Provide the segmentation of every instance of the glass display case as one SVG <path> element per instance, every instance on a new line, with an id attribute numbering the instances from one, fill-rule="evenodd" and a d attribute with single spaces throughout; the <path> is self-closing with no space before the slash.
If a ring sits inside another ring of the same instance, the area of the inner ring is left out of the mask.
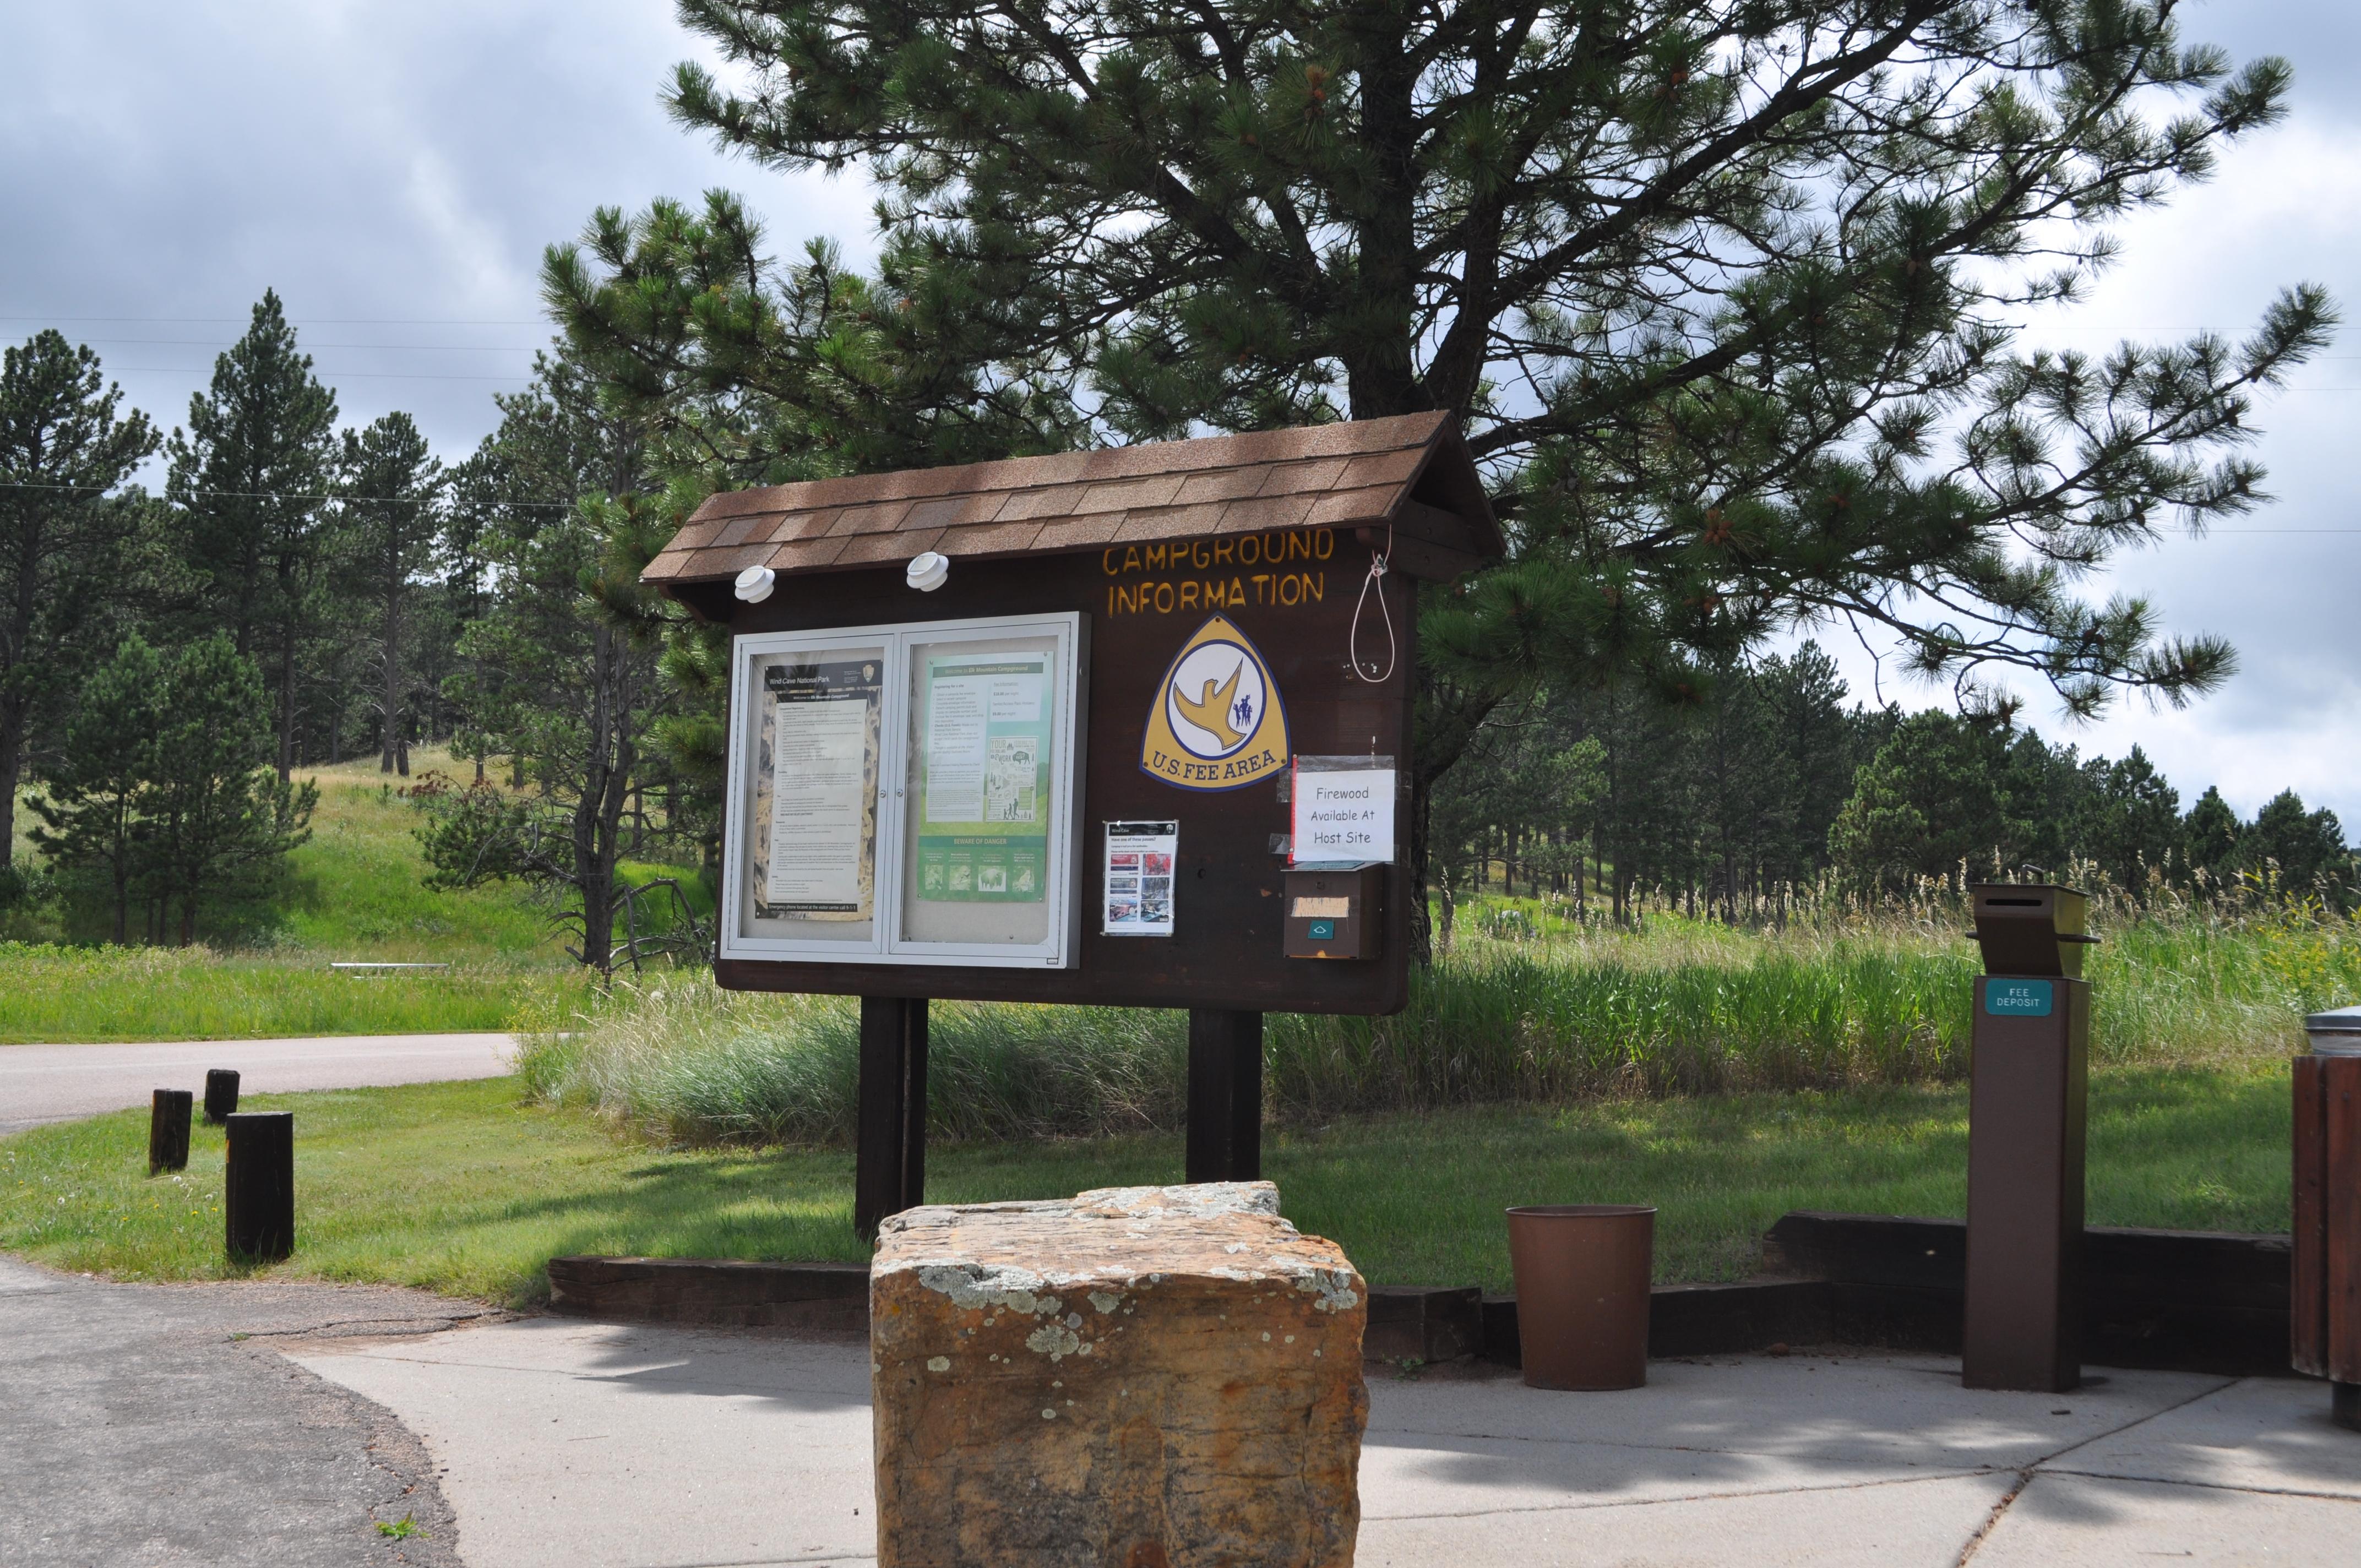
<path id="1" fill-rule="evenodd" d="M 724 957 L 1063 968 L 1072 960 L 1075 768 L 1080 741 L 1082 618 L 1071 613 L 741 636 L 732 650 L 730 810 L 725 830 Z"/>

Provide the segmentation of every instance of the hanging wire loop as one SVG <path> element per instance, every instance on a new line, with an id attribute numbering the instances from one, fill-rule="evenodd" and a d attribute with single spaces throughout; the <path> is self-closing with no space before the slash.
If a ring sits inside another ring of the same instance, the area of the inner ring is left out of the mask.
<path id="1" fill-rule="evenodd" d="M 1388 571 L 1393 535 L 1389 525 L 1386 551 L 1374 553 L 1357 600 L 1348 637 L 1348 651 L 1351 670 L 1356 678 L 1368 684 L 1378 685 L 1389 680 L 1398 660 L 1398 644 L 1380 582 Z M 1375 587 L 1389 643 L 1389 655 L 1384 672 L 1374 675 L 1367 674 L 1357 653 L 1357 634 L 1367 599 Z"/>

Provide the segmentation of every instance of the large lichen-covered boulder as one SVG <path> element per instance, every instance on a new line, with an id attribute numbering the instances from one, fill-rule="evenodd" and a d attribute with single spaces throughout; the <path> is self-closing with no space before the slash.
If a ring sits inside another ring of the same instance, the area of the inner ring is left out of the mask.
<path id="1" fill-rule="evenodd" d="M 1368 1403 L 1360 1368 L 1367 1288 L 1339 1248 L 1279 1219 L 1275 1187 L 1257 1182 L 1092 1190 L 1067 1201 L 913 1208 L 884 1223 L 871 1277 L 879 1561 L 884 1568 L 1335 1568 L 1351 1563 L 1358 1521 L 1356 1468 Z"/>

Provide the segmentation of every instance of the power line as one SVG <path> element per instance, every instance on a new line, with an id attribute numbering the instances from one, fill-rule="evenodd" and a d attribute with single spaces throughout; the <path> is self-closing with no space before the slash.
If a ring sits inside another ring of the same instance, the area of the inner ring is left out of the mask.
<path id="1" fill-rule="evenodd" d="M 283 318 L 291 324 L 443 325 L 449 326 L 503 325 L 550 325 L 546 318 L 495 320 L 412 318 Z M 75 323 L 115 323 L 177 324 L 221 323 L 236 324 L 249 322 L 251 317 L 64 317 L 37 314 L 0 314 L 0 321 L 26 321 Z"/>
<path id="2" fill-rule="evenodd" d="M 249 492 L 207 490 L 185 492 L 193 499 L 244 499 L 294 501 L 360 501 L 396 504 L 426 504 L 431 498 L 418 496 L 400 497 L 360 496 L 334 493 Z M 113 486 L 72 485 L 0 480 L 0 488 L 100 494 L 105 494 Z M 495 504 L 533 510 L 570 510 L 574 503 L 501 500 Z"/>
<path id="3" fill-rule="evenodd" d="M 347 349 L 414 351 L 522 353 L 541 351 L 548 347 L 547 344 L 519 345 L 436 345 L 377 343 L 307 343 L 298 345 L 304 350 Z M 195 339 L 110 339 L 93 337 L 82 340 L 83 345 L 216 347 L 224 341 L 219 338 Z"/>
<path id="4" fill-rule="evenodd" d="M 374 378 L 489 381 L 530 383 L 532 376 L 454 373 L 407 373 L 341 371 L 315 368 L 315 375 L 333 379 Z M 116 366 L 113 371 L 122 374 L 138 374 L 198 375 L 210 373 L 207 367 L 137 367 Z"/>

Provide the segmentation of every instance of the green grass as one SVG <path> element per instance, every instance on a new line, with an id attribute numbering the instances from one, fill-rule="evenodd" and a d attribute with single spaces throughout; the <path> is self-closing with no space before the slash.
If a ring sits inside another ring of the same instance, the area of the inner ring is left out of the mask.
<path id="1" fill-rule="evenodd" d="M 0 1044 L 299 1036 L 316 1035 L 508 1030 L 522 1006 L 558 1003 L 587 990 L 586 979 L 570 971 L 462 964 L 446 970 L 358 975 L 331 970 L 324 959 L 226 957 L 204 948 L 88 948 L 0 943 Z"/>
<path id="2" fill-rule="evenodd" d="M 274 943 L 324 959 L 390 961 L 440 961 L 554 968 L 570 963 L 553 937 L 547 911 L 518 886 L 495 885 L 464 892 L 435 892 L 422 884 L 426 868 L 414 833 L 423 821 L 416 806 L 395 792 L 404 782 L 379 774 L 372 759 L 310 773 L 322 789 L 311 840 L 291 856 L 291 886 Z M 412 760 L 417 773 L 431 766 L 455 772 L 441 753 L 421 753 Z"/>
<path id="3" fill-rule="evenodd" d="M 1903 1086 L 1798 1093 L 1604 1102 L 1550 1108 L 1481 1107 L 1272 1128 L 1264 1160 L 1290 1217 L 1308 1232 L 1333 1236 L 1376 1282 L 1509 1285 L 1501 1209 L 1518 1202 L 1645 1201 L 1660 1205 L 1657 1275 L 1665 1281 L 1735 1278 L 1753 1268 L 1763 1229 L 1795 1208 L 1959 1216 L 1964 1210 L 1965 1091 L 1958 1086 Z M 297 1113 L 298 1252 L 271 1277 L 391 1282 L 523 1305 L 544 1298 L 546 1258 L 573 1253 L 812 1259 L 862 1256 L 849 1227 L 851 1156 L 832 1149 L 654 1149 L 617 1140 L 591 1116 L 522 1101 L 517 1080 L 267 1097 L 250 1105 Z M 2288 1088 L 2283 1069 L 2113 1069 L 2093 1078 L 2089 1192 L 2091 1223 L 2258 1231 L 2287 1228 Z M 146 1279 L 223 1278 L 220 1134 L 199 1126 L 182 1179 L 145 1177 L 145 1113 L 127 1112 L 0 1139 L 0 1247 L 59 1267 Z M 950 1143 L 929 1150 L 928 1200 L 967 1201 L 1061 1196 L 1095 1186 L 1174 1181 L 1181 1167 L 1178 1137 L 1150 1134 L 1100 1138 Z"/>

